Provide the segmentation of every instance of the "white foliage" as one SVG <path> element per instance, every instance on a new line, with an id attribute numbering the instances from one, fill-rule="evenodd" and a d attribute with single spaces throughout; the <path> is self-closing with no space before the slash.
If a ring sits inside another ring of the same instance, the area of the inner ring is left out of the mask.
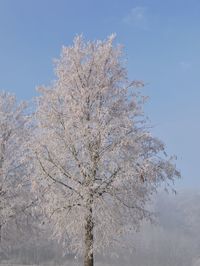
<path id="1" fill-rule="evenodd" d="M 29 118 L 25 113 L 26 107 L 26 103 L 17 104 L 15 96 L 5 92 L 1 92 L 0 95 L 0 241 L 3 247 L 7 245 L 8 240 L 14 240 L 17 231 L 15 223 L 15 229 L 14 231 L 12 222 L 14 221 L 18 214 L 23 213 L 26 204 L 28 204 L 27 197 L 27 192 L 25 192 L 25 186 L 27 191 L 27 167 L 23 158 L 25 152 L 25 148 L 24 144 L 28 137 L 26 126 Z"/>
<path id="2" fill-rule="evenodd" d="M 146 210 L 145 205 L 161 183 L 165 182 L 166 186 L 179 175 L 171 158 L 164 158 L 164 144 L 149 133 L 143 110 L 144 98 L 137 87 L 143 87 L 142 81 L 128 82 L 127 73 L 123 63 L 121 47 L 113 45 L 113 35 L 105 41 L 85 42 L 81 36 L 75 38 L 73 46 L 69 47 L 63 47 L 61 57 L 56 63 L 56 71 L 57 79 L 50 88 L 39 87 L 40 96 L 37 100 L 37 107 L 35 119 L 38 124 L 32 141 L 31 148 L 35 165 L 35 174 L 34 187 L 35 191 L 42 192 L 41 203 L 46 216 L 50 219 L 54 227 L 54 235 L 65 243 L 69 239 L 73 251 L 82 253 L 84 245 L 84 230 L 86 223 L 86 218 L 89 213 L 89 207 L 92 207 L 92 221 L 94 225 L 94 240 L 93 251 L 103 250 L 107 246 L 118 242 L 121 236 L 137 229 L 142 219 L 151 219 L 151 213 Z"/>

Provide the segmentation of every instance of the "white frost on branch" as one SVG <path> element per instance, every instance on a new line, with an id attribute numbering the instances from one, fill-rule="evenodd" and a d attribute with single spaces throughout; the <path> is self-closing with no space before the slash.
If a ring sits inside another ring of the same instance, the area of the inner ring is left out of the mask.
<path id="1" fill-rule="evenodd" d="M 21 221 L 30 198 L 30 181 L 28 189 L 27 164 L 24 159 L 26 149 L 24 144 L 28 139 L 28 129 L 27 124 L 29 120 L 29 116 L 26 112 L 27 104 L 24 102 L 20 104 L 17 103 L 15 96 L 6 92 L 0 92 L 0 249 L 4 248 L 9 245 L 13 244 L 16 240 L 19 229 L 17 223 L 18 217 Z"/>
<path id="2" fill-rule="evenodd" d="M 176 178 L 180 176 L 171 158 L 167 158 L 163 155 L 164 147 L 162 142 L 152 136 L 148 129 L 147 122 L 143 112 L 144 98 L 136 87 L 141 87 L 145 84 L 140 81 L 129 82 L 122 58 L 122 51 L 121 46 L 113 46 L 114 35 L 104 41 L 84 42 L 82 36 L 76 36 L 72 47 L 63 47 L 61 57 L 56 63 L 56 71 L 57 79 L 50 88 L 43 87 L 39 88 L 40 95 L 37 100 L 37 108 L 35 116 L 37 127 L 31 146 L 35 166 L 34 181 L 34 189 L 40 194 L 42 190 L 41 205 L 45 214 L 54 226 L 54 236 L 59 238 L 65 244 L 69 240 L 72 251 L 82 253 L 84 249 L 89 236 L 85 236 L 85 231 L 91 231 L 89 254 L 104 249 L 109 245 L 117 243 L 121 236 L 137 229 L 143 219 L 151 219 L 151 213 L 145 208 L 145 204 L 150 200 L 152 194 L 156 192 L 159 185 L 164 182 L 167 186 Z"/>

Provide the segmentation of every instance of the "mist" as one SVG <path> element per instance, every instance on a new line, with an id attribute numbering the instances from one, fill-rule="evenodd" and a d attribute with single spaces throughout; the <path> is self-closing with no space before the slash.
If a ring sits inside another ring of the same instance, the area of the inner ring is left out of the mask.
<path id="1" fill-rule="evenodd" d="M 133 245 L 132 250 L 127 250 L 122 248 L 117 250 L 109 249 L 107 255 L 96 255 L 96 265 L 100 266 L 104 265 L 143 266 L 167 266 L 171 265 L 178 266 L 196 266 L 200 265 L 200 237 L 199 233 L 200 225 L 200 192 L 193 190 L 180 191 L 177 195 L 164 193 L 159 193 L 155 198 L 151 207 L 152 211 L 155 213 L 154 218 L 154 223 L 144 222 L 141 226 L 140 231 L 129 237 Z M 30 236 L 18 238 L 17 241 L 13 241 L 10 246 L 6 246 L 6 238 L 5 241 L 5 246 L 1 242 L 3 248 L 1 248 L 1 263 L 10 265 L 14 264 L 29 265 L 81 265 L 82 259 L 76 258 L 74 254 L 66 254 L 61 244 L 51 240 L 50 241 L 49 232 L 40 230 L 40 232 L 34 232 L 30 240 Z"/>

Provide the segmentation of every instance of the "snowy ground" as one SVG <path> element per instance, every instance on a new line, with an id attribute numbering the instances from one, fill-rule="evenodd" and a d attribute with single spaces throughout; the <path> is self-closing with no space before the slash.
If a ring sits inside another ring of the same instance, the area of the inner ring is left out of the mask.
<path id="1" fill-rule="evenodd" d="M 79 262 L 74 262 L 70 261 L 67 263 L 66 261 L 65 264 L 61 265 L 62 264 L 56 264 L 52 263 L 36 265 L 37 264 L 31 265 L 20 264 L 8 263 L 4 263 L 0 264 L 0 266 L 81 266 L 83 265 Z M 96 266 L 113 266 L 110 264 L 100 263 L 96 262 L 95 265 Z"/>
<path id="2" fill-rule="evenodd" d="M 65 265 L 52 264 L 48 264 L 48 266 L 83 266 L 79 263 L 70 262 L 68 263 L 63 264 Z M 46 264 L 34 265 L 29 265 L 15 264 L 11 263 L 13 264 L 0 264 L 0 266 L 47 266 Z M 95 266 L 112 266 L 111 264 L 107 264 L 95 263 Z"/>

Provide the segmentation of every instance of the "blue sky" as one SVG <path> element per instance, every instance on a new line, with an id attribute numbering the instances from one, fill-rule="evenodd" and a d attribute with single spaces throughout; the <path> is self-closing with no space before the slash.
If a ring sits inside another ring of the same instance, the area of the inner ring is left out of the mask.
<path id="1" fill-rule="evenodd" d="M 144 93 L 150 96 L 150 100 L 145 109 L 154 126 L 152 132 L 166 143 L 168 154 L 177 154 L 178 158 L 177 164 L 183 175 L 182 181 L 177 182 L 176 187 L 200 187 L 199 169 L 200 159 L 199 153 L 200 149 L 200 104 L 200 91 L 199 87 L 200 79 L 200 0 L 194 0 L 150 0 L 139 1 L 133 0 L 98 0 L 0 0 L 0 88 L 15 93 L 19 99 L 30 99 L 36 95 L 35 87 L 43 84 L 48 85 L 54 79 L 53 68 L 53 59 L 59 56 L 62 45 L 68 45 L 72 43 L 73 37 L 77 34 L 83 33 L 86 39 L 104 39 L 114 31 L 117 35 L 117 42 L 124 45 L 125 56 L 128 60 L 128 70 L 130 79 L 141 79 L 147 84 Z"/>

